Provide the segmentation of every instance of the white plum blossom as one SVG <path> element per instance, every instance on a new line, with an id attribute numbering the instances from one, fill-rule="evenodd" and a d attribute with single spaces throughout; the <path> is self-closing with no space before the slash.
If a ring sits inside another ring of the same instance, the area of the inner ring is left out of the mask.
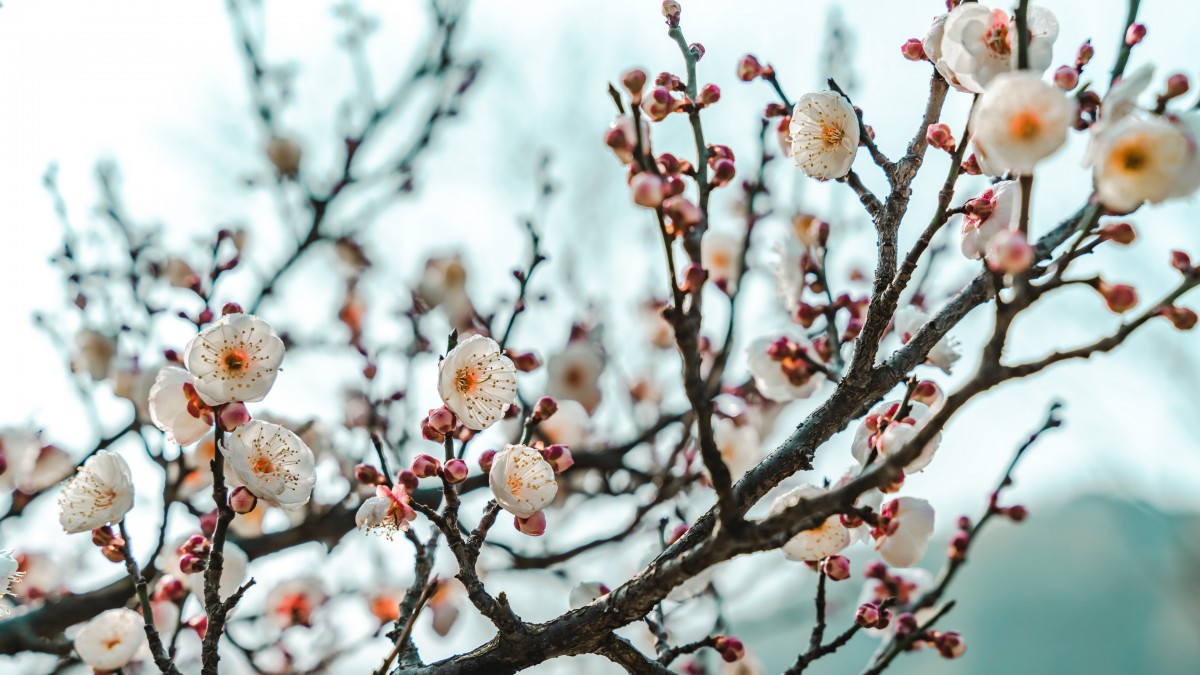
<path id="1" fill-rule="evenodd" d="M 192 375 L 182 368 L 168 366 L 160 370 L 149 393 L 149 414 L 154 425 L 165 433 L 168 440 L 182 446 L 189 445 L 199 440 L 212 429 L 214 418 L 213 411 L 199 397 L 194 385 Z"/>
<path id="2" fill-rule="evenodd" d="M 1043 81 L 1034 73 L 1021 71 L 997 75 L 978 100 L 970 124 L 979 162 L 987 165 L 989 173 L 1009 171 L 1019 175 L 1030 175 L 1039 161 L 1053 154 L 1065 143 L 1068 129 L 1073 122 L 1075 108 L 1061 89 Z"/>
<path id="3" fill-rule="evenodd" d="M 1137 110 L 1137 100 L 1148 87 L 1153 79 L 1154 71 L 1153 63 L 1143 65 L 1119 79 L 1110 87 L 1101 102 L 1101 119 L 1090 128 L 1094 132 L 1100 132 L 1104 127 L 1114 124 Z"/>
<path id="4" fill-rule="evenodd" d="M 285 350 L 284 344 L 267 322 L 255 316 L 238 312 L 225 315 L 216 323 L 200 332 L 187 346 L 184 358 L 187 369 L 192 375 L 195 388 L 201 399 L 211 406 L 237 401 L 250 402 L 262 400 L 274 384 Z"/>
<path id="5" fill-rule="evenodd" d="M 315 458 L 311 449 L 293 432 L 279 425 L 253 419 L 228 433 L 220 449 L 234 475 L 256 497 L 284 509 L 297 509 L 309 501 L 315 482 Z"/>
<path id="6" fill-rule="evenodd" d="M 929 315 L 921 309 L 910 305 L 897 310 L 894 316 L 895 332 L 899 337 L 902 344 L 907 344 L 929 320 Z M 956 339 L 949 335 L 945 335 L 931 348 L 926 357 L 926 364 L 936 366 L 948 374 L 961 355 L 960 347 Z"/>
<path id="7" fill-rule="evenodd" d="M 102 612 L 86 623 L 76 636 L 74 642 L 75 651 L 82 661 L 96 671 L 117 671 L 131 661 L 142 648 L 146 638 L 143 619 L 137 612 L 126 608 L 117 608 Z"/>
<path id="8" fill-rule="evenodd" d="M 4 551 L 0 550 L 0 598 L 14 595 L 14 588 L 24 575 L 19 569 L 19 563 L 13 556 L 11 551 Z M 8 614 L 7 607 L 0 605 L 0 613 Z"/>
<path id="9" fill-rule="evenodd" d="M 1144 203 L 1156 204 L 1169 199 L 1190 195 L 1200 184 L 1200 158 L 1195 131 L 1182 121 L 1155 116 L 1145 118 L 1135 115 L 1127 115 L 1114 123 L 1110 122 L 1094 136 L 1090 156 L 1092 161 L 1097 194 L 1104 207 L 1117 212 L 1131 212 Z"/>
<path id="10" fill-rule="evenodd" d="M 940 38 L 934 52 L 927 50 L 927 54 L 943 74 L 950 73 L 949 81 L 961 90 L 982 93 L 999 76 L 1015 70 L 1017 66 L 1018 44 L 1015 19 L 1002 10 L 995 10 L 978 3 L 964 3 L 955 8 L 946 16 Z M 1058 22 L 1050 11 L 1037 5 L 1028 8 L 1028 44 L 1029 66 L 1035 75 L 1043 73 L 1052 61 L 1052 49 L 1059 32 Z M 926 41 L 933 41 L 937 23 L 935 19 L 935 27 Z"/>
<path id="11" fill-rule="evenodd" d="M 928 501 L 913 497 L 900 497 L 883 506 L 880 517 L 886 522 L 886 529 L 877 536 L 876 549 L 887 563 L 895 567 L 909 567 L 919 562 L 924 556 L 934 529 L 934 509 Z"/>
<path id="12" fill-rule="evenodd" d="M 89 458 L 77 472 L 63 487 L 58 500 L 60 524 L 68 534 L 90 531 L 108 524 L 120 522 L 132 507 L 134 500 L 134 490 L 129 466 L 121 456 L 107 450 L 101 450 Z"/>
<path id="13" fill-rule="evenodd" d="M 573 610 L 578 609 L 589 604 L 598 598 L 604 596 L 609 592 L 609 588 L 600 582 L 582 582 L 570 590 L 568 601 L 569 607 Z"/>
<path id="14" fill-rule="evenodd" d="M 375 531 L 389 537 L 396 531 L 408 531 L 410 522 L 417 516 L 410 504 L 410 498 L 405 487 L 398 483 L 390 488 L 383 486 L 377 486 L 375 495 L 363 501 L 356 513 L 356 527 L 367 532 Z"/>
<path id="15" fill-rule="evenodd" d="M 785 331 L 780 335 L 762 336 L 748 344 L 748 368 L 760 393 L 768 399 L 780 402 L 809 397 L 825 382 L 825 375 L 811 366 L 801 355 L 806 355 L 815 361 L 819 359 L 805 338 L 794 331 Z"/>
<path id="16" fill-rule="evenodd" d="M 449 352 L 439 365 L 438 391 L 444 403 L 467 427 L 478 431 L 489 427 L 501 418 L 516 399 L 516 369 L 511 359 L 501 354 L 499 345 L 491 338 L 475 334 L 465 339 Z"/>
<path id="17" fill-rule="evenodd" d="M 504 450 L 495 455 L 489 475 L 489 484 L 498 505 L 518 518 L 528 518 L 549 504 L 554 498 L 558 489 L 553 468 L 543 457 L 537 449 L 524 445 L 507 445 Z"/>
<path id="18" fill-rule="evenodd" d="M 927 57 L 946 81 L 958 91 L 967 92 L 971 91 L 958 80 L 956 75 L 951 69 L 942 51 L 942 42 L 945 31 L 945 25 L 949 14 L 939 14 L 933 20 L 931 26 L 922 42 L 923 49 Z"/>
<path id="19" fill-rule="evenodd" d="M 1014 229 L 1017 225 L 1020 203 L 1019 199 L 1020 189 L 1017 181 L 1000 181 L 987 189 L 967 204 L 977 206 L 963 215 L 961 234 L 961 248 L 964 256 L 976 260 L 982 258 L 986 252 L 989 243 L 995 235 L 1004 230 Z"/>
<path id="20" fill-rule="evenodd" d="M 19 490 L 29 495 L 57 484 L 73 471 L 75 464 L 66 452 L 56 446 L 47 444 L 36 430 L 25 428 L 0 430 L 0 455 L 6 463 L 6 468 L 0 475 L 0 487 Z"/>
<path id="21" fill-rule="evenodd" d="M 831 90 L 802 95 L 794 107 L 790 125 L 791 152 L 796 164 L 806 176 L 821 179 L 831 179 L 843 177 L 849 172 L 854 160 L 860 140 L 859 123 L 854 109 L 845 97 Z"/>
<path id="22" fill-rule="evenodd" d="M 734 481 L 738 480 L 757 464 L 760 459 L 760 437 L 753 425 L 746 423 L 740 424 L 731 418 L 719 417 L 714 420 L 714 441 Z"/>
<path id="23" fill-rule="evenodd" d="M 727 232 L 707 232 L 703 238 L 701 244 L 701 265 L 709 274 L 708 280 L 727 292 L 733 292 L 736 288 L 737 278 L 740 273 L 743 242 L 741 237 Z"/>
<path id="24" fill-rule="evenodd" d="M 933 414 L 927 405 L 910 400 L 908 413 L 904 418 L 896 419 L 902 401 L 894 400 L 880 403 L 874 407 L 857 430 L 850 449 L 854 459 L 861 464 L 867 464 L 873 449 L 879 458 L 884 458 L 902 449 L 908 441 L 912 439 Z M 919 455 L 903 468 L 906 473 L 920 472 L 931 462 L 940 444 L 942 436 L 940 431 L 924 447 Z"/>
<path id="25" fill-rule="evenodd" d="M 817 561 L 836 554 L 852 544 L 852 532 L 842 523 L 839 515 L 832 515 L 816 528 L 799 532 L 781 547 L 787 559 L 797 561 Z M 781 495 L 774 500 L 769 511 L 769 516 L 775 516 L 797 505 L 802 499 L 819 497 L 828 490 L 809 484 L 804 484 Z"/>
<path id="26" fill-rule="evenodd" d="M 599 350 L 587 340 L 572 340 L 563 351 L 550 357 L 546 363 L 547 377 L 547 394 L 559 401 L 573 400 L 579 402 L 590 414 L 595 411 L 600 402 L 601 394 L 599 379 L 605 367 L 605 360 Z"/>

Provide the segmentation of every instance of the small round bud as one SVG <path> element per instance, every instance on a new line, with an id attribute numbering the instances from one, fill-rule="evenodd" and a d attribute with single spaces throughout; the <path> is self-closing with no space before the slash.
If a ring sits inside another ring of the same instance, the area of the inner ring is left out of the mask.
<path id="1" fill-rule="evenodd" d="M 1023 505 L 1015 505 L 1007 508 L 1005 511 L 1005 515 L 1014 522 L 1023 522 L 1028 516 L 1028 510 Z"/>
<path id="2" fill-rule="evenodd" d="M 480 456 L 478 461 L 481 469 L 484 473 L 490 473 L 494 458 L 497 453 L 495 450 L 485 450 Z"/>
<path id="3" fill-rule="evenodd" d="M 874 603 L 866 603 L 859 606 L 855 615 L 855 623 L 859 626 L 866 628 L 871 628 L 876 627 L 881 618 L 881 612 L 879 606 Z"/>
<path id="4" fill-rule="evenodd" d="M 1090 39 L 1088 39 L 1078 48 L 1076 58 L 1076 68 L 1081 69 L 1088 64 L 1094 55 L 1094 49 L 1091 43 Z"/>
<path id="5" fill-rule="evenodd" d="M 184 574 L 194 574 L 202 572 L 206 567 L 207 562 L 206 558 L 192 553 L 182 555 L 179 561 L 180 570 Z"/>
<path id="6" fill-rule="evenodd" d="M 664 185 L 662 179 L 646 170 L 633 176 L 630 180 L 630 187 L 634 203 L 647 208 L 657 208 L 664 200 Z"/>
<path id="7" fill-rule="evenodd" d="M 1110 310 L 1116 313 L 1123 313 L 1132 309 L 1137 305 L 1138 299 L 1135 287 L 1125 284 L 1110 284 L 1101 280 L 1097 284 L 1096 290 L 1101 294 Z"/>
<path id="8" fill-rule="evenodd" d="M 457 425 L 456 415 L 447 408 L 443 406 L 438 408 L 429 410 L 427 417 L 429 428 L 438 433 L 443 434 L 448 434 L 453 432 Z"/>
<path id="9" fill-rule="evenodd" d="M 229 498 L 229 506 L 236 514 L 244 514 L 249 513 L 254 510 L 257 505 L 257 497 L 253 494 L 244 486 L 239 486 L 234 489 Z"/>
<path id="10" fill-rule="evenodd" d="M 412 473 L 419 478 L 426 478 L 436 476 L 440 467 L 440 462 L 435 458 L 427 454 L 420 454 L 414 458 L 411 467 Z"/>
<path id="11" fill-rule="evenodd" d="M 700 105 L 705 106 L 714 104 L 720 100 L 721 93 L 719 87 L 711 83 L 703 86 L 697 96 L 697 101 Z"/>
<path id="12" fill-rule="evenodd" d="M 554 398 L 547 396 L 543 396 L 538 400 L 533 409 L 532 418 L 535 422 L 545 421 L 554 415 L 558 409 L 558 404 Z"/>
<path id="13" fill-rule="evenodd" d="M 531 536 L 541 536 L 546 531 L 547 521 L 544 511 L 539 510 L 527 518 L 515 517 L 514 522 L 515 528 L 522 533 Z"/>
<path id="14" fill-rule="evenodd" d="M 397 477 L 397 483 L 403 486 L 406 490 L 410 494 L 416 490 L 418 486 L 418 477 L 411 470 L 405 469 L 400 471 Z"/>
<path id="15" fill-rule="evenodd" d="M 923 61 L 928 59 L 921 40 L 914 38 L 909 38 L 901 47 L 901 52 L 905 59 L 912 61 Z"/>
<path id="16" fill-rule="evenodd" d="M 1189 308 L 1170 305 L 1166 305 L 1159 312 L 1177 329 L 1183 331 L 1191 330 L 1196 327 L 1198 319 L 1197 313 Z"/>
<path id="17" fill-rule="evenodd" d="M 230 432 L 251 420 L 251 415 L 243 402 L 232 402 L 221 406 L 217 416 L 217 420 L 223 430 L 227 432 Z"/>
<path id="18" fill-rule="evenodd" d="M 648 77 L 645 71 L 636 68 L 628 71 L 622 76 L 621 80 L 623 85 L 635 98 L 639 98 L 646 84 Z"/>
<path id="19" fill-rule="evenodd" d="M 1190 85 L 1189 81 L 1186 75 L 1181 73 L 1177 73 L 1169 76 L 1163 96 L 1164 99 L 1172 99 L 1184 95 L 1189 91 Z"/>
<path id="20" fill-rule="evenodd" d="M 740 58 L 737 67 L 737 76 L 740 80 L 748 82 L 753 80 L 763 74 L 763 67 L 756 57 L 750 54 L 746 54 Z"/>
<path id="21" fill-rule="evenodd" d="M 851 577 L 850 562 L 846 557 L 840 555 L 836 555 L 825 558 L 821 563 L 821 569 L 828 578 L 833 581 L 839 581 L 847 579 Z"/>
<path id="22" fill-rule="evenodd" d="M 918 627 L 918 623 L 915 617 L 912 613 L 906 612 L 895 617 L 896 625 L 895 631 L 897 638 L 903 638 L 915 631 Z"/>
<path id="23" fill-rule="evenodd" d="M 715 637 L 714 648 L 721 656 L 724 661 L 728 663 L 733 663 L 744 657 L 745 649 L 743 642 L 739 639 L 735 637 L 719 635 Z"/>
<path id="24" fill-rule="evenodd" d="M 381 472 L 375 467 L 366 463 L 361 463 L 355 466 L 354 471 L 355 479 L 360 483 L 367 486 L 375 486 L 385 484 L 385 479 Z"/>
<path id="25" fill-rule="evenodd" d="M 1061 66 L 1055 71 L 1053 79 L 1056 86 L 1065 91 L 1071 91 L 1077 87 L 1079 79 L 1079 71 L 1069 66 Z"/>
<path id="26" fill-rule="evenodd" d="M 736 172 L 735 163 L 729 159 L 721 158 L 712 163 L 712 184 L 717 187 L 726 185 L 735 178 Z"/>
<path id="27" fill-rule="evenodd" d="M 1003 272 L 1009 274 L 1019 274 L 1028 269 L 1034 263 L 1035 251 L 1023 234 L 1017 230 L 1003 230 L 992 237 L 988 245 L 986 258 L 988 266 L 993 272 Z"/>
<path id="28" fill-rule="evenodd" d="M 1170 262 L 1171 266 L 1185 275 L 1190 275 L 1196 271 L 1188 254 L 1182 251 L 1176 250 L 1170 251 Z"/>
<path id="29" fill-rule="evenodd" d="M 1126 222 L 1119 222 L 1106 225 L 1099 230 L 1100 237 L 1106 240 L 1122 245 L 1130 245 L 1136 238 L 1136 231 L 1130 223 Z"/>
<path id="30" fill-rule="evenodd" d="M 522 352 L 518 353 L 510 353 L 510 357 L 513 362 L 516 369 L 521 372 L 532 372 L 542 365 L 540 359 L 534 352 Z"/>
<path id="31" fill-rule="evenodd" d="M 1125 43 L 1130 46 L 1138 45 L 1145 37 L 1147 33 L 1147 29 L 1145 25 L 1140 23 L 1135 23 L 1130 25 L 1125 34 Z"/>
<path id="32" fill-rule="evenodd" d="M 266 153 L 269 160 L 280 175 L 287 177 L 294 177 L 298 172 L 302 155 L 301 146 L 295 141 L 290 139 L 275 137 L 269 141 Z"/>
<path id="33" fill-rule="evenodd" d="M 205 324 L 210 322 L 214 319 L 214 314 L 211 309 L 206 307 L 198 314 L 197 318 L 197 322 L 201 324 Z"/>
<path id="34" fill-rule="evenodd" d="M 949 126 L 944 123 L 936 123 L 928 126 L 926 135 L 926 139 L 930 146 L 944 151 L 953 154 L 955 150 L 956 144 Z"/>
<path id="35" fill-rule="evenodd" d="M 443 474 L 446 480 L 450 483 L 455 484 L 463 482 L 468 476 L 469 472 L 469 468 L 465 461 L 458 459 L 453 459 L 446 462 L 443 468 Z"/>
<path id="36" fill-rule="evenodd" d="M 972 527 L 972 523 L 969 517 L 965 516 L 960 516 L 956 522 L 957 528 L 961 530 L 965 530 L 969 531 Z"/>

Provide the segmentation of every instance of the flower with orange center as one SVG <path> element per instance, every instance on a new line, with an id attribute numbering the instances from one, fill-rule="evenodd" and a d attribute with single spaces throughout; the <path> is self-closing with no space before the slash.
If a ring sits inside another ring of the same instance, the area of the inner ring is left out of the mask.
<path id="1" fill-rule="evenodd" d="M 1017 35 L 1015 19 L 1002 10 L 993 10 L 979 3 L 964 3 L 955 8 L 940 21 L 936 21 L 924 43 L 927 54 L 945 78 L 960 90 L 982 93 L 997 76 L 1016 70 L 1017 56 Z M 1040 75 L 1051 63 L 1053 46 L 1060 28 L 1055 17 L 1048 9 L 1032 5 L 1028 11 L 1028 50 L 1030 71 Z"/>
<path id="2" fill-rule="evenodd" d="M 71 480 L 64 485 L 58 501 L 60 523 L 67 534 L 90 531 L 108 524 L 120 522 L 133 505 L 134 493 L 130 468 L 121 456 L 106 450 L 101 450 L 87 460 Z"/>
<path id="3" fill-rule="evenodd" d="M 1093 170 L 1097 193 L 1102 204 L 1113 211 L 1130 212 L 1144 203 L 1156 204 L 1171 198 L 1185 196 L 1195 189 L 1200 165 L 1195 138 L 1184 124 L 1159 117 L 1144 118 L 1131 114 L 1102 129 L 1094 139 Z"/>
<path id="4" fill-rule="evenodd" d="M 254 420 L 238 427 L 227 435 L 221 451 L 234 475 L 256 497 L 281 508 L 293 510 L 302 506 L 309 501 L 315 482 L 315 456 L 309 447 L 293 432 L 279 425 L 259 420 Z"/>
<path id="5" fill-rule="evenodd" d="M 117 671 L 132 660 L 144 645 L 146 639 L 143 619 L 137 612 L 123 607 L 104 611 L 86 623 L 74 638 L 74 648 L 80 659 L 94 670 L 106 672 Z"/>
<path id="6" fill-rule="evenodd" d="M 981 165 L 986 164 L 990 170 L 998 172 L 1009 171 L 1021 175 L 1030 175 L 1038 162 L 1056 152 L 1065 142 L 1068 129 L 1072 123 L 1075 109 L 1061 89 L 1042 81 L 1038 75 L 1027 71 L 998 74 L 979 99 L 971 121 L 971 129 Z"/>
<path id="7" fill-rule="evenodd" d="M 202 331 L 190 342 L 185 352 L 185 364 L 194 379 L 193 383 L 200 398 L 211 406 L 237 401 L 261 401 L 273 385 L 284 355 L 284 344 L 268 323 L 255 316 L 235 312 L 223 317 L 216 323 Z"/>
<path id="8" fill-rule="evenodd" d="M 391 487 L 381 485 L 376 487 L 376 495 L 364 500 L 356 514 L 356 524 L 358 528 L 368 532 L 373 531 L 383 534 L 390 538 L 393 532 L 409 530 L 409 523 L 417 516 L 410 504 L 411 499 L 404 486 L 398 483 Z"/>
<path id="9" fill-rule="evenodd" d="M 799 532 L 782 546 L 785 557 L 790 560 L 799 561 L 817 561 L 836 554 L 847 547 L 852 543 L 851 531 L 841 522 L 840 516 L 832 515 L 815 528 Z M 776 498 L 770 507 L 769 516 L 775 516 L 799 504 L 802 499 L 817 498 L 828 490 L 809 484 L 805 484 L 789 491 Z"/>
<path id="10" fill-rule="evenodd" d="M 493 339 L 480 335 L 473 335 L 460 342 L 439 364 L 439 394 L 447 407 L 468 427 L 475 430 L 485 429 L 500 419 L 516 399 L 516 369 L 511 359 L 501 354 L 499 346 Z"/>
<path id="11" fill-rule="evenodd" d="M 789 128 L 792 155 L 797 165 L 807 176 L 820 179 L 829 179 L 842 177 L 848 173 L 854 160 L 860 140 L 859 123 L 854 109 L 846 98 L 832 91 L 804 94 L 795 104 Z"/>
<path id="12" fill-rule="evenodd" d="M 489 474 L 489 482 L 497 504 L 519 518 L 528 518 L 549 504 L 558 492 L 553 468 L 543 457 L 539 451 L 526 445 L 507 445 L 503 451 L 495 455 Z"/>

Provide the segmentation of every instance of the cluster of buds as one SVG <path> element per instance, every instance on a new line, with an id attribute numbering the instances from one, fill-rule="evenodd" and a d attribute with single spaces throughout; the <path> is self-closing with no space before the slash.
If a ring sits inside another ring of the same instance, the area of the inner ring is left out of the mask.
<path id="1" fill-rule="evenodd" d="M 815 371 L 807 359 L 809 348 L 795 342 L 784 336 L 771 343 L 767 348 L 767 356 L 777 363 L 792 386 L 800 386 L 806 383 L 812 376 Z"/>
<path id="2" fill-rule="evenodd" d="M 824 558 L 820 563 L 820 571 L 832 581 L 841 581 L 851 577 L 850 562 L 846 557 L 839 555 L 835 555 Z"/>
<path id="3" fill-rule="evenodd" d="M 448 460 L 444 465 L 435 458 L 427 454 L 420 454 L 413 459 L 410 472 L 415 479 L 435 477 L 441 477 L 451 484 L 461 483 L 466 479 L 469 473 L 469 468 L 465 461 L 456 458 Z M 410 490 L 415 488 L 415 484 L 412 488 L 405 487 Z"/>
<path id="4" fill-rule="evenodd" d="M 686 86 L 679 77 L 671 73 L 663 72 L 658 75 L 655 80 L 655 85 L 641 101 L 641 109 L 647 118 L 655 122 L 659 122 L 667 118 L 670 114 L 678 112 L 685 112 L 692 109 L 692 102 L 685 96 Z"/>
<path id="5" fill-rule="evenodd" d="M 951 539 L 948 547 L 947 556 L 950 560 L 959 562 L 964 561 L 971 542 L 971 535 L 972 525 L 970 519 L 965 516 L 958 518 L 956 531 Z"/>
<path id="6" fill-rule="evenodd" d="M 1136 231 L 1130 223 L 1122 221 L 1105 225 L 1098 232 L 1098 236 L 1105 241 L 1111 241 L 1120 245 L 1130 245 L 1136 238 Z"/>
<path id="7" fill-rule="evenodd" d="M 427 417 L 423 419 L 420 425 L 423 438 L 431 441 L 440 443 L 445 441 L 446 436 L 453 433 L 457 425 L 456 415 L 443 405 L 438 408 L 429 410 Z"/>
<path id="8" fill-rule="evenodd" d="M 170 602 L 177 605 L 182 605 L 186 600 L 188 596 L 188 589 L 180 579 L 168 574 L 163 576 L 156 582 L 153 597 L 156 602 Z"/>
<path id="9" fill-rule="evenodd" d="M 717 651 L 725 662 L 732 663 L 740 660 L 745 655 L 745 648 L 743 643 L 740 639 L 730 636 L 718 635 L 714 637 L 713 649 Z"/>
<path id="10" fill-rule="evenodd" d="M 1123 313 L 1132 309 L 1137 305 L 1138 299 L 1136 290 L 1133 286 L 1125 284 L 1111 284 L 1098 277 L 1093 283 L 1096 290 L 1103 298 L 1109 309 L 1115 313 Z"/>
<path id="11" fill-rule="evenodd" d="M 868 602 L 859 606 L 856 611 L 855 618 L 856 625 L 865 628 L 885 629 L 890 623 L 892 615 L 891 611 L 881 607 L 879 603 L 873 602 Z"/>
<path id="12" fill-rule="evenodd" d="M 708 145 L 707 160 L 711 174 L 710 181 L 710 187 L 722 187 L 732 181 L 736 174 L 733 151 L 728 146 L 722 145 Z"/>
<path id="13" fill-rule="evenodd" d="M 551 466 L 556 474 L 562 473 L 574 464 L 574 460 L 568 447 L 560 444 L 553 444 L 545 448 L 539 450 L 540 454 Z"/>
<path id="14" fill-rule="evenodd" d="M 910 38 L 903 43 L 900 51 L 904 58 L 910 61 L 927 61 L 928 57 L 925 51 L 922 40 L 915 38 Z"/>
<path id="15" fill-rule="evenodd" d="M 947 124 L 940 122 L 928 125 L 926 133 L 926 139 L 930 147 L 942 150 L 952 155 L 956 149 L 956 143 L 951 130 Z"/>
<path id="16" fill-rule="evenodd" d="M 229 506 L 236 514 L 245 514 L 249 513 L 255 509 L 258 501 L 256 496 L 252 493 L 244 486 L 238 486 L 232 492 L 229 497 Z"/>
<path id="17" fill-rule="evenodd" d="M 875 590 L 874 602 L 880 604 L 889 597 L 894 597 L 898 605 L 907 605 L 911 603 L 917 590 L 917 584 L 898 575 L 890 574 L 887 565 L 880 561 L 870 562 L 864 571 L 865 578 L 877 580 L 879 583 Z"/>
<path id="18" fill-rule="evenodd" d="M 966 652 L 966 645 L 960 634 L 954 631 L 939 632 L 930 630 L 925 633 L 923 640 L 935 648 L 941 656 L 947 659 L 953 659 L 961 657 Z"/>
<path id="19" fill-rule="evenodd" d="M 103 526 L 92 531 L 92 540 L 94 545 L 100 548 L 102 555 L 110 561 L 119 563 L 125 560 L 125 551 L 126 541 L 109 526 Z"/>
<path id="20" fill-rule="evenodd" d="M 179 546 L 176 552 L 180 555 L 179 563 L 180 571 L 184 574 L 194 574 L 202 572 L 206 568 L 208 556 L 211 549 L 211 543 L 207 537 L 201 534 L 192 534 L 183 544 Z"/>

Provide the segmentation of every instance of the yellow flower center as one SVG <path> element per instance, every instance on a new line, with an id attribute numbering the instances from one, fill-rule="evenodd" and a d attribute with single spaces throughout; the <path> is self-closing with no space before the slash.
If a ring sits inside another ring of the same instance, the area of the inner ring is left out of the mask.
<path id="1" fill-rule="evenodd" d="M 826 123 L 821 126 L 821 132 L 820 137 L 827 146 L 835 146 L 841 143 L 844 133 L 840 127 Z"/>
<path id="2" fill-rule="evenodd" d="M 458 370 L 455 377 L 455 385 L 458 391 L 463 394 L 467 394 L 474 390 L 479 382 L 478 374 L 472 369 L 464 367 Z"/>
<path id="3" fill-rule="evenodd" d="M 1121 144 L 1116 148 L 1111 156 L 1110 162 L 1119 170 L 1130 172 L 1137 172 L 1145 167 L 1149 159 L 1145 150 L 1136 142 L 1131 140 Z"/>
<path id="4" fill-rule="evenodd" d="M 222 355 L 221 359 L 227 371 L 233 373 L 239 373 L 243 372 L 248 368 L 250 361 L 249 355 L 242 349 L 235 348 L 227 351 Z"/>

